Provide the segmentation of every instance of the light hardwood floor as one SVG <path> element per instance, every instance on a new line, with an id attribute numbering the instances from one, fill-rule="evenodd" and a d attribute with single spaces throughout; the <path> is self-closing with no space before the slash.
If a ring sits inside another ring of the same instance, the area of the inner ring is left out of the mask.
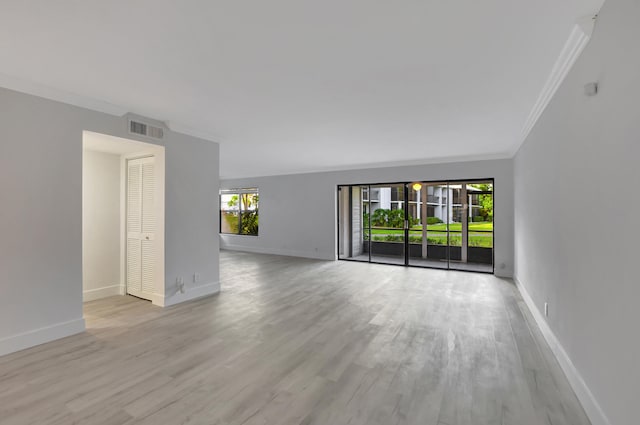
<path id="1" fill-rule="evenodd" d="M 222 251 L 221 256 L 222 294 L 164 309 L 131 297 L 116 297 L 85 303 L 88 332 L 0 358 L 0 424 L 169 424 L 246 424 L 301 424 L 310 425 L 373 424 L 460 425 L 464 424 L 581 425 L 589 422 L 512 283 L 490 275 L 346 262 L 329 262 Z"/>

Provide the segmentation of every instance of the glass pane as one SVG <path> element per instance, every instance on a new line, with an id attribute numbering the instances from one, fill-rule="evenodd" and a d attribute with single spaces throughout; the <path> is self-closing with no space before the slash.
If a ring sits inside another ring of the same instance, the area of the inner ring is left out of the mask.
<path id="1" fill-rule="evenodd" d="M 450 210 L 450 219 L 448 224 L 449 236 L 449 254 L 450 268 L 455 268 L 457 263 L 462 261 L 463 222 L 466 218 L 465 204 L 463 196 L 462 185 L 458 183 L 449 184 L 449 192 L 451 201 Z"/>
<path id="2" fill-rule="evenodd" d="M 456 185 L 458 203 L 452 207 L 457 210 L 455 214 L 460 220 L 455 225 L 460 227 L 456 241 L 456 248 L 452 248 L 452 261 L 450 267 L 453 269 L 489 272 L 493 272 L 493 182 L 470 182 Z"/>
<path id="3" fill-rule="evenodd" d="M 448 268 L 448 244 L 447 219 L 448 213 L 446 201 L 447 197 L 447 183 L 436 183 L 416 182 L 408 184 L 409 202 L 409 219 L 410 223 L 409 238 L 409 264 L 413 266 Z"/>
<path id="4" fill-rule="evenodd" d="M 230 233 L 237 234 L 239 229 L 239 213 L 236 211 L 221 211 L 221 233 Z"/>
<path id="5" fill-rule="evenodd" d="M 405 213 L 404 184 L 380 185 L 370 187 L 370 202 L 371 240 L 371 261 L 379 263 L 400 264 L 405 264 Z"/>
<path id="6" fill-rule="evenodd" d="M 258 207 L 258 199 L 259 201 L 258 193 L 245 193 L 240 195 L 241 200 L 242 208 L 243 211 L 252 210 L 256 210 Z"/>
<path id="7" fill-rule="evenodd" d="M 338 191 L 339 225 L 339 258 L 369 262 L 369 241 L 370 237 L 369 220 L 369 190 L 368 186 L 339 186 Z"/>
<path id="8" fill-rule="evenodd" d="M 338 191 L 338 259 L 345 259 L 350 257 L 349 249 L 350 239 L 349 206 L 349 186 L 339 186 Z"/>
<path id="9" fill-rule="evenodd" d="M 230 210 L 235 211 L 239 210 L 239 194 L 223 194 L 219 196 L 221 197 L 220 202 L 221 210 L 226 211 Z"/>
<path id="10" fill-rule="evenodd" d="M 240 194 L 240 198 L 242 210 L 240 224 L 240 234 L 258 236 L 258 199 L 259 201 L 258 193 L 244 193 Z"/>
<path id="11" fill-rule="evenodd" d="M 369 186 L 351 186 L 351 235 L 350 258 L 359 261 L 369 261 L 369 240 L 370 236 L 369 221 L 369 203 L 368 199 L 369 191 Z"/>
<path id="12" fill-rule="evenodd" d="M 220 196 L 221 218 L 221 233 L 230 233 L 237 234 L 239 230 L 239 194 L 221 194 Z"/>
<path id="13" fill-rule="evenodd" d="M 258 236 L 258 211 L 259 210 L 255 209 L 250 211 L 244 211 L 241 213 L 240 228 L 240 234 L 247 235 L 251 235 Z"/>

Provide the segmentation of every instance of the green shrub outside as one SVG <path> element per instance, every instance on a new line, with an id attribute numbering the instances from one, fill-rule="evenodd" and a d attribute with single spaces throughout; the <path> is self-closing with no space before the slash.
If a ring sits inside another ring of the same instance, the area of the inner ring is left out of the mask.
<path id="1" fill-rule="evenodd" d="M 258 211 L 246 211 L 241 214 L 241 227 L 239 230 L 239 219 L 237 213 L 223 213 L 223 217 L 228 226 L 228 233 L 232 233 L 246 235 L 258 235 L 259 221 Z"/>
<path id="2" fill-rule="evenodd" d="M 368 213 L 363 213 L 363 217 L 364 223 L 368 223 L 370 218 L 372 227 L 404 228 L 404 210 L 393 210 L 378 208 L 380 209 L 375 210 L 370 217 Z M 419 219 L 410 216 L 409 221 L 409 225 L 412 226 L 419 224 Z"/>
<path id="3" fill-rule="evenodd" d="M 427 244 L 431 245 L 452 246 L 461 246 L 462 240 L 461 235 L 455 234 L 451 234 L 448 241 L 446 235 L 436 236 L 427 236 Z M 492 236 L 482 236 L 472 235 L 469 239 L 469 246 L 474 247 L 478 247 L 491 248 L 493 245 L 493 240 Z M 404 242 L 404 235 L 373 235 L 373 242 L 396 242 L 400 243 Z M 422 237 L 418 235 L 409 235 L 409 243 L 422 244 Z M 369 234 L 365 233 L 364 238 L 365 242 L 369 240 Z"/>
<path id="4" fill-rule="evenodd" d="M 257 211 L 247 211 L 242 213 L 240 234 L 247 235 L 258 235 L 258 219 L 259 219 Z"/>

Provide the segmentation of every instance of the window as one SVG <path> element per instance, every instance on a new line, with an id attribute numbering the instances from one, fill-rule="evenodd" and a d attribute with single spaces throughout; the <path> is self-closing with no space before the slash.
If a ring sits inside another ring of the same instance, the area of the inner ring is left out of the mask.
<path id="1" fill-rule="evenodd" d="M 243 189 L 226 189 L 220 191 L 220 233 L 258 236 L 258 207 L 259 197 L 257 188 L 245 188 Z"/>

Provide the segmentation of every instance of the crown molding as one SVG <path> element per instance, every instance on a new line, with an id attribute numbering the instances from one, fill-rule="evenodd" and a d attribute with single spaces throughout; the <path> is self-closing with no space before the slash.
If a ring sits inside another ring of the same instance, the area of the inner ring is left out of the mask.
<path id="1" fill-rule="evenodd" d="M 519 142 L 514 147 L 512 153 L 514 156 L 527 138 L 548 105 L 573 66 L 588 43 L 594 30 L 597 14 L 588 16 L 577 21 L 572 30 L 568 39 L 554 65 L 550 74 L 545 83 L 541 92 L 528 117 L 523 128 Z"/>
<path id="2" fill-rule="evenodd" d="M 165 121 L 164 123 L 168 129 L 175 133 L 179 133 L 187 135 L 208 141 L 216 143 L 221 143 L 221 138 L 217 136 L 177 122 L 173 121 Z"/>
<path id="3" fill-rule="evenodd" d="M 0 73 L 0 86 L 12 90 L 51 100 L 87 109 L 104 113 L 115 116 L 122 116 L 129 111 L 122 107 L 103 101 L 50 87 L 37 83 Z"/>
<path id="4" fill-rule="evenodd" d="M 142 115 L 131 113 L 129 109 L 107 102 L 70 92 L 58 89 L 23 79 L 0 73 L 0 87 L 27 94 L 106 114 L 119 117 L 127 116 L 136 117 L 147 121 L 151 120 L 160 126 L 164 126 L 173 132 L 179 133 L 214 142 L 218 142 L 218 138 L 215 136 L 191 127 L 172 121 L 161 121 Z"/>
<path id="5" fill-rule="evenodd" d="M 419 166 L 482 161 L 503 160 L 507 159 L 510 160 L 514 157 L 509 151 L 479 155 L 475 155 L 453 156 L 426 158 L 411 160 L 389 161 L 385 162 L 350 164 L 345 164 L 338 166 L 329 166 L 310 169 L 296 169 L 284 170 L 275 173 L 240 175 L 220 175 L 220 180 L 232 180 L 250 178 L 275 177 L 281 176 L 311 174 L 327 173 L 345 171 L 365 170 L 386 168 Z"/>

